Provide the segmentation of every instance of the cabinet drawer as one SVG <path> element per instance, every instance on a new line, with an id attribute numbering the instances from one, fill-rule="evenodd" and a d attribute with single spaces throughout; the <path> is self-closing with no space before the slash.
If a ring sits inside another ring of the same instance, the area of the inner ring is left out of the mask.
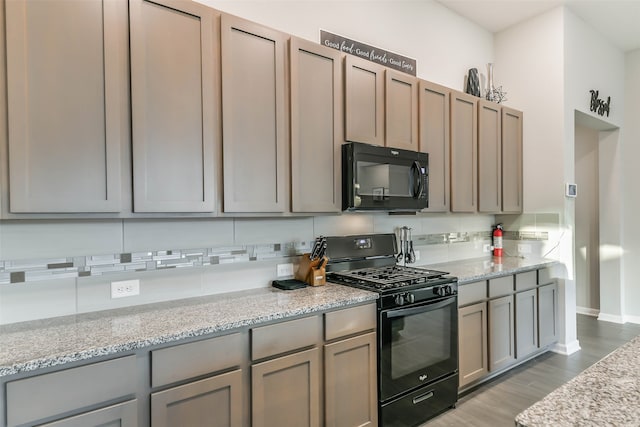
<path id="1" fill-rule="evenodd" d="M 537 271 L 531 271 L 530 272 L 520 273 L 515 275 L 515 290 L 519 292 L 520 291 L 531 289 L 536 287 L 537 283 Z"/>
<path id="2" fill-rule="evenodd" d="M 135 393 L 137 380 L 136 363 L 136 357 L 132 355 L 121 358 L 23 379 L 10 382 L 6 384 L 7 406 L 7 426 L 14 426 L 89 406 Z"/>
<path id="3" fill-rule="evenodd" d="M 485 300 L 487 297 L 487 283 L 484 279 L 483 281 L 476 282 L 460 285 L 458 289 L 458 305 L 462 306 L 474 303 Z"/>
<path id="4" fill-rule="evenodd" d="M 325 331 L 325 340 L 328 341 L 338 338 L 362 332 L 376 328 L 376 304 L 366 305 L 329 312 L 324 315 Z"/>
<path id="5" fill-rule="evenodd" d="M 251 343 L 252 360 L 256 360 L 314 345 L 321 340 L 321 319 L 318 315 L 256 328 L 252 330 Z"/>
<path id="6" fill-rule="evenodd" d="M 490 298 L 506 295 L 513 293 L 514 289 L 514 277 L 511 275 L 488 280 L 489 281 L 488 292 Z"/>
<path id="7" fill-rule="evenodd" d="M 536 282 L 540 285 L 543 285 L 551 283 L 553 283 L 555 279 L 554 279 L 551 268 L 544 268 L 539 270 L 538 271 L 538 282 Z"/>
<path id="8" fill-rule="evenodd" d="M 156 350 L 151 352 L 152 369 L 151 382 L 152 388 L 211 373 L 239 365 L 243 358 L 243 341 L 240 333 L 228 335 Z"/>

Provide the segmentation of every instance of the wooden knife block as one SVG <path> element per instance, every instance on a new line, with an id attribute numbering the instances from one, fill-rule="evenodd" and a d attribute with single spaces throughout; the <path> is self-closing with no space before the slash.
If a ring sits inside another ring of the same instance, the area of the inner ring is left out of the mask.
<path id="1" fill-rule="evenodd" d="M 310 254 L 303 254 L 295 277 L 311 286 L 321 286 L 326 284 L 326 273 L 325 268 L 326 264 L 325 262 L 321 268 L 317 268 L 321 261 L 328 259 L 325 257 L 321 259 L 311 260 L 310 258 Z"/>

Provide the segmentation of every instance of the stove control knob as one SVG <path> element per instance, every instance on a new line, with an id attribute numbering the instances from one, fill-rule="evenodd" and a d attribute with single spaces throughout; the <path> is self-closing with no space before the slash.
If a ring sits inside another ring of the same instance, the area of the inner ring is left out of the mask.
<path id="1" fill-rule="evenodd" d="M 445 296 L 445 291 L 444 287 L 440 286 L 436 287 L 435 287 L 433 291 L 434 293 L 435 294 L 442 297 L 443 296 Z"/>
<path id="2" fill-rule="evenodd" d="M 400 306 L 404 305 L 405 301 L 405 299 L 403 295 L 401 294 L 399 294 L 395 296 L 395 303 Z"/>
<path id="3" fill-rule="evenodd" d="M 411 293 L 407 292 L 405 296 L 405 300 L 409 303 L 414 303 L 415 301 L 415 296 Z"/>
<path id="4" fill-rule="evenodd" d="M 445 294 L 448 295 L 452 295 L 453 291 L 451 286 L 450 285 L 446 285 L 445 288 Z"/>

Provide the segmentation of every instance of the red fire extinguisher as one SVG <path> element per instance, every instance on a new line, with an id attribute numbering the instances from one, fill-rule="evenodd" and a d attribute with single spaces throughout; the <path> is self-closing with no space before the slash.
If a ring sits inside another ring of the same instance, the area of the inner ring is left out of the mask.
<path id="1" fill-rule="evenodd" d="M 496 257 L 503 257 L 503 228 L 502 224 L 498 224 L 494 227 L 493 236 L 492 234 L 493 240 L 493 255 Z"/>

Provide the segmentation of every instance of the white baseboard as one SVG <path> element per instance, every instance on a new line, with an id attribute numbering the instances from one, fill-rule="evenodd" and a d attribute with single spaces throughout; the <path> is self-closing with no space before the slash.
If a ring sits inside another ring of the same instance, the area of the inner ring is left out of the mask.
<path id="1" fill-rule="evenodd" d="M 599 313 L 600 313 L 599 309 L 596 309 L 585 307 L 576 306 L 576 313 L 586 315 L 593 317 L 598 317 Z"/>
<path id="2" fill-rule="evenodd" d="M 581 348 L 578 340 L 574 340 L 573 342 L 565 344 L 557 343 L 550 349 L 552 352 L 560 354 L 567 356 L 572 354 L 582 349 Z"/>
<path id="3" fill-rule="evenodd" d="M 640 316 L 626 315 L 624 317 L 625 322 L 633 323 L 636 324 L 640 324 Z"/>
<path id="4" fill-rule="evenodd" d="M 600 312 L 598 316 L 598 320 L 610 322 L 614 323 L 623 324 L 625 323 L 625 320 L 623 316 L 604 313 Z"/>

